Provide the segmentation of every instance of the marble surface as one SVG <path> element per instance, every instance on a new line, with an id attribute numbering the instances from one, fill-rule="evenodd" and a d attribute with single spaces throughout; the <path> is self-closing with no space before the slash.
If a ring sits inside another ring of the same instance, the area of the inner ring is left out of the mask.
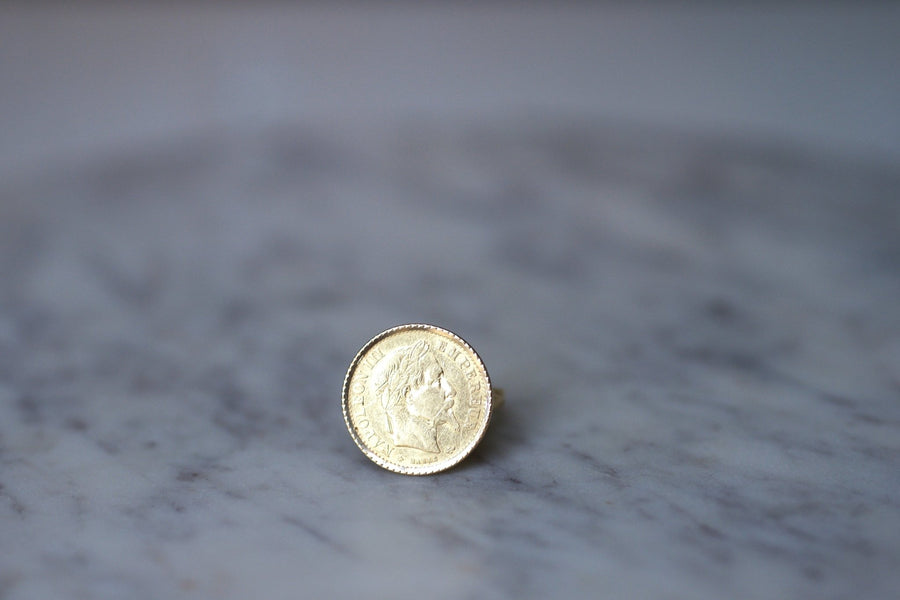
<path id="1" fill-rule="evenodd" d="M 0 193 L 0 598 L 519 598 L 897 598 L 900 570 L 900 169 L 796 148 L 617 127 L 599 121 L 397 122 L 337 129 L 313 123 L 206 132 L 50 166 L 3 181 Z M 338 393 L 347 364 L 366 339 L 391 325 L 418 320 L 448 327 L 476 347 L 508 399 L 481 446 L 459 468 L 433 477 L 403 477 L 381 470 L 361 455 L 343 426 Z"/>

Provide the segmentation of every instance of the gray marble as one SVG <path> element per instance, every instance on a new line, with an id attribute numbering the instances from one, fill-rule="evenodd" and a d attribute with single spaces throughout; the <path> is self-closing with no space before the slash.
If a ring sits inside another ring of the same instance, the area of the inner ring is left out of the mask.
<path id="1" fill-rule="evenodd" d="M 900 570 L 900 168 L 782 146 L 615 127 L 597 121 L 546 121 L 542 124 L 414 121 L 341 128 L 294 123 L 170 139 L 25 173 L 0 185 L 0 592 L 2 598 L 549 598 L 897 598 Z M 476 346 L 508 400 L 481 446 L 459 468 L 433 477 L 405 477 L 381 470 L 357 451 L 340 414 L 340 386 L 347 364 L 365 340 L 389 326 L 418 320 L 448 327 Z"/>

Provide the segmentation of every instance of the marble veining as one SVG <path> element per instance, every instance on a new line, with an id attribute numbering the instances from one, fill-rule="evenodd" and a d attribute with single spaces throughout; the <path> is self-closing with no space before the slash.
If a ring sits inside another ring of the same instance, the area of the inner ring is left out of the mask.
<path id="1" fill-rule="evenodd" d="M 900 169 L 790 148 L 549 119 L 539 126 L 520 123 L 398 123 L 339 131 L 307 124 L 215 132 L 51 167 L 0 185 L 0 598 L 352 597 L 505 598 L 897 598 L 900 571 Z M 340 388 L 345 369 L 360 346 L 376 332 L 404 322 L 429 322 L 454 330 L 474 345 L 508 398 L 483 443 L 463 465 L 442 475 L 412 479 L 378 469 L 357 450 L 341 422 Z"/>

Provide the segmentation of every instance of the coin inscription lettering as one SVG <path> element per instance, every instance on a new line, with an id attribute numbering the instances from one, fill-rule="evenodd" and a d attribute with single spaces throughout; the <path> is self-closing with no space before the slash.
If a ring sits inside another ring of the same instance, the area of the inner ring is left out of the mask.
<path id="1" fill-rule="evenodd" d="M 481 360 L 471 347 L 451 332 L 433 326 L 416 324 L 397 327 L 381 333 L 363 347 L 349 368 L 343 387 L 342 402 L 345 421 L 355 442 L 368 457 L 384 468 L 406 474 L 429 474 L 449 468 L 467 456 L 484 435 L 492 412 L 490 380 Z"/>

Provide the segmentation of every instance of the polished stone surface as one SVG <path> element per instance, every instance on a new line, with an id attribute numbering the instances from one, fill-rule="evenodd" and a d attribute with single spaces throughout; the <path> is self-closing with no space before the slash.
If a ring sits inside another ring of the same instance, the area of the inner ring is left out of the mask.
<path id="1" fill-rule="evenodd" d="M 339 129 L 307 124 L 211 132 L 48 167 L 2 183 L 0 199 L 0 594 L 5 598 L 351 597 L 506 598 L 892 598 L 900 582 L 900 169 L 795 148 L 614 127 L 602 122 L 543 120 L 501 123 L 412 121 Z M 436 477 L 402 477 L 377 468 L 357 450 L 343 426 L 339 394 L 345 368 L 365 340 L 391 325 L 427 321 L 458 332 L 478 350 L 508 399 L 483 443 L 461 467 Z"/>

